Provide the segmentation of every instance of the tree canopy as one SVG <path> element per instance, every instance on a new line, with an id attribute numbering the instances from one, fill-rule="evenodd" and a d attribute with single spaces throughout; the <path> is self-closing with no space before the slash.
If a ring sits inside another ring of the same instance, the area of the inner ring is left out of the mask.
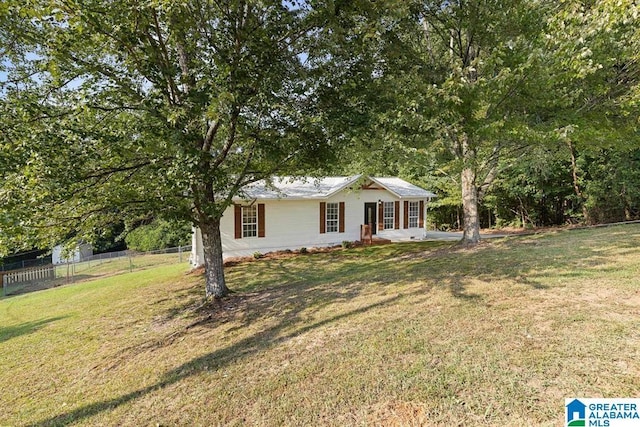
<path id="1" fill-rule="evenodd" d="M 397 173 L 437 185 L 448 193 L 439 202 L 449 213 L 461 203 L 466 242 L 478 241 L 482 201 L 495 213 L 509 210 L 523 219 L 532 205 L 549 201 L 556 207 L 539 212 L 539 218 L 564 218 L 568 203 L 598 212 L 590 203 L 606 200 L 610 187 L 625 195 L 624 212 L 634 210 L 636 175 L 621 172 L 615 180 L 602 177 L 609 164 L 634 166 L 638 148 L 640 57 L 639 8 L 633 0 L 588 2 L 464 0 L 446 2 L 425 0 L 344 1 L 210 0 L 187 1 L 9 0 L 0 4 L 0 230 L 0 250 L 52 245 L 66 239 L 94 240 L 114 222 L 136 223 L 145 218 L 186 221 L 202 229 L 208 296 L 227 294 L 222 265 L 220 217 L 246 184 L 278 174 L 315 175 L 357 167 L 354 172 Z M 568 178 L 574 195 L 566 194 Z M 597 186 L 587 179 L 599 176 Z"/>
<path id="2" fill-rule="evenodd" d="M 0 50 L 3 54 L 2 70 L 8 74 L 1 87 L 0 114 L 2 118 L 2 183 L 0 191 L 1 248 L 36 243 L 46 246 L 69 236 L 91 240 L 108 223 L 120 218 L 129 220 L 150 215 L 166 218 L 188 220 L 204 232 L 208 295 L 221 296 L 227 292 L 222 269 L 219 223 L 222 213 L 245 184 L 280 173 L 298 174 L 314 170 L 333 153 L 318 107 L 322 99 L 321 89 L 348 79 L 343 73 L 322 74 L 329 59 L 322 59 L 321 28 L 333 11 L 320 2 L 314 8 L 305 2 L 236 0 L 179 2 L 167 1 L 41 1 L 26 2 L 8 1 L 0 9 Z"/>

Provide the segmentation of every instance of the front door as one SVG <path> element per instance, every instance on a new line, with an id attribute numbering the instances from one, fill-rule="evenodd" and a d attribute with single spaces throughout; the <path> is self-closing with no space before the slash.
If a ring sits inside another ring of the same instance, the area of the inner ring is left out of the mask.
<path id="1" fill-rule="evenodd" d="M 372 234 L 376 235 L 377 232 L 377 203 L 364 203 L 364 224 L 371 224 Z"/>

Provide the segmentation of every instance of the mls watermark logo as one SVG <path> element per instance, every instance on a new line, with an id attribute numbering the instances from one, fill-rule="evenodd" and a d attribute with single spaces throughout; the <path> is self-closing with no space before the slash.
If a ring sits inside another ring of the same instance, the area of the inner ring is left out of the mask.
<path id="1" fill-rule="evenodd" d="M 640 425 L 640 399 L 632 398 L 614 398 L 610 399 L 598 398 L 567 398 L 565 401 L 565 427 L 627 427 Z"/>
<path id="2" fill-rule="evenodd" d="M 571 427 L 584 427 L 586 418 L 586 405 L 578 399 L 574 399 L 567 404 L 566 405 L 567 422 L 566 426 Z M 565 400 L 571 400 L 570 398 Z"/>

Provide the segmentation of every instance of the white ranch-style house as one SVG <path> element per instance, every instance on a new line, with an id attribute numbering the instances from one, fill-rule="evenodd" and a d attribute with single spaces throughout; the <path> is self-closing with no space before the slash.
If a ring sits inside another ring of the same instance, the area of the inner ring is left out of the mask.
<path id="1" fill-rule="evenodd" d="M 257 252 L 265 253 L 279 250 L 331 246 L 340 244 L 344 241 L 357 241 L 363 239 L 363 234 L 393 241 L 399 241 L 424 238 L 426 207 L 435 194 L 396 177 L 371 177 L 356 175 L 348 177 L 302 178 L 278 177 L 269 182 L 259 181 L 244 188 L 241 196 L 234 199 L 234 204 L 226 210 L 221 221 L 221 232 L 223 257 L 249 256 Z M 197 266 L 205 263 L 200 230 L 196 228 L 193 233 L 191 261 L 192 265 Z"/>

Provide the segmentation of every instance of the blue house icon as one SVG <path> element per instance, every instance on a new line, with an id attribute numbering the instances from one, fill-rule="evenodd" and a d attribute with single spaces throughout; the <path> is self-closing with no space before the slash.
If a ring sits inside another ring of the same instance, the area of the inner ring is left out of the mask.
<path id="1" fill-rule="evenodd" d="M 575 399 L 567 405 L 567 421 L 568 423 L 575 419 L 585 420 L 585 413 L 586 405 L 579 400 Z"/>

